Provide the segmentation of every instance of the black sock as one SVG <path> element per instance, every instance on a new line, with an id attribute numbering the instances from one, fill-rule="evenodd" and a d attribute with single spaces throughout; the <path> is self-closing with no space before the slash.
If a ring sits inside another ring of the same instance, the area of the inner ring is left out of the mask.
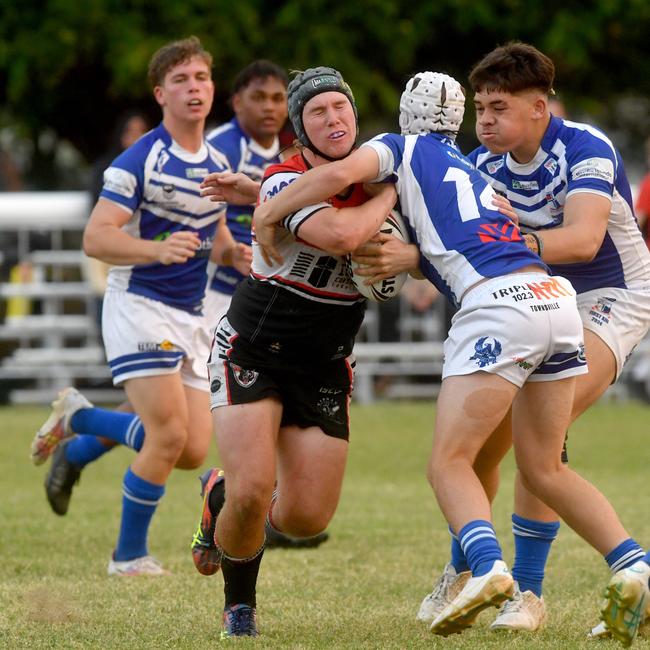
<path id="1" fill-rule="evenodd" d="M 263 553 L 263 548 L 251 558 L 242 560 L 229 557 L 224 554 L 221 564 L 224 581 L 225 607 L 237 604 L 246 604 L 252 607 L 256 607 L 256 584 L 260 565 Z"/>

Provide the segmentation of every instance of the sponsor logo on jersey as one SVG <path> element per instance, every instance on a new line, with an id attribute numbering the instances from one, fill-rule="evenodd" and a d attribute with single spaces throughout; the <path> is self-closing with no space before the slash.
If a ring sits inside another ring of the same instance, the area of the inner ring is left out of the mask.
<path id="1" fill-rule="evenodd" d="M 264 199 L 264 201 L 275 196 L 279 192 L 286 187 L 296 179 L 292 178 L 291 180 L 287 181 L 281 181 L 278 185 L 274 185 L 271 189 L 266 192 Z"/>
<path id="2" fill-rule="evenodd" d="M 555 210 L 561 209 L 561 206 L 559 202 L 550 191 L 545 196 L 545 200 L 546 200 L 548 205 L 549 203 Z"/>
<path id="3" fill-rule="evenodd" d="M 484 223 L 479 226 L 478 233 L 481 242 L 506 241 L 520 241 L 522 238 L 518 227 L 511 222 L 501 224 L 495 223 Z"/>
<path id="4" fill-rule="evenodd" d="M 139 351 L 144 352 L 169 351 L 173 350 L 177 347 L 170 341 L 165 339 L 161 342 L 139 342 L 137 345 Z"/>
<path id="5" fill-rule="evenodd" d="M 103 189 L 123 196 L 130 199 L 134 196 L 137 183 L 135 176 L 128 171 L 115 167 L 110 167 L 104 172 L 103 181 Z"/>
<path id="6" fill-rule="evenodd" d="M 162 173 L 163 168 L 166 163 L 170 158 L 169 154 L 163 149 L 160 153 L 156 162 L 156 169 L 158 173 Z"/>
<path id="7" fill-rule="evenodd" d="M 269 345 L 270 352 L 276 353 L 276 354 L 280 352 L 282 348 L 282 344 L 279 342 L 274 342 Z"/>
<path id="8" fill-rule="evenodd" d="M 574 181 L 586 178 L 592 178 L 610 183 L 614 183 L 614 168 L 611 160 L 604 158 L 592 158 L 580 162 L 571 168 L 571 176 Z"/>
<path id="9" fill-rule="evenodd" d="M 529 181 L 517 180 L 512 180 L 512 188 L 519 190 L 539 190 L 539 186 L 537 181 L 533 180 Z"/>
<path id="10" fill-rule="evenodd" d="M 248 388 L 254 384 L 259 376 L 259 372 L 242 368 L 230 362 L 230 366 L 235 380 L 242 388 Z"/>
<path id="11" fill-rule="evenodd" d="M 333 395 L 337 395 L 342 393 L 344 389 L 338 388 L 334 388 L 332 387 L 320 386 L 318 392 L 322 394 Z"/>
<path id="12" fill-rule="evenodd" d="M 476 342 L 474 348 L 476 353 L 470 357 L 469 360 L 475 360 L 477 365 L 481 368 L 496 363 L 498 357 L 502 351 L 502 345 L 497 339 L 485 336 L 479 338 Z"/>
<path id="13" fill-rule="evenodd" d="M 496 161 L 489 162 L 486 164 L 486 168 L 489 174 L 492 175 L 496 173 L 501 167 L 503 167 L 504 162 L 502 158 Z"/>
<path id="14" fill-rule="evenodd" d="M 185 173 L 187 178 L 192 179 L 203 179 L 208 175 L 209 171 L 207 168 L 186 168 Z"/>
<path id="15" fill-rule="evenodd" d="M 548 170 L 550 173 L 554 175 L 558 167 L 558 163 L 555 159 L 551 158 L 550 158 L 543 164 L 544 168 Z"/>

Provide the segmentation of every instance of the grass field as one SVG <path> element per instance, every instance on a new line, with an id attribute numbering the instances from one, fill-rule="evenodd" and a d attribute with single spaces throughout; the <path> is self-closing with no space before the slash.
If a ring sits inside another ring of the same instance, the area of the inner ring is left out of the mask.
<path id="1" fill-rule="evenodd" d="M 349 465 L 339 509 L 329 529 L 332 539 L 319 549 L 300 551 L 273 550 L 265 553 L 258 591 L 258 621 L 262 635 L 256 640 L 241 640 L 242 647 L 273 648 L 503 648 L 603 648 L 621 647 L 613 641 L 587 642 L 584 633 L 597 621 L 598 597 L 609 576 L 604 561 L 564 525 L 554 545 L 548 568 L 545 595 L 550 614 L 548 626 L 538 635 L 503 635 L 487 631 L 493 610 L 483 613 L 475 627 L 462 635 L 445 639 L 429 634 L 427 627 L 415 621 L 417 606 L 448 557 L 448 532 L 424 477 L 433 421 L 432 405 L 390 403 L 354 408 Z M 132 454 L 126 449 L 116 450 L 85 471 L 66 518 L 53 515 L 46 502 L 42 484 L 46 469 L 33 467 L 27 457 L 32 434 L 48 413 L 45 408 L 1 408 L 0 467 L 2 494 L 0 509 L 0 648 L 208 648 L 220 646 L 219 623 L 222 600 L 222 578 L 201 576 L 194 570 L 188 547 L 200 506 L 198 472 L 174 472 L 151 529 L 150 550 L 175 574 L 169 578 L 110 579 L 105 571 L 119 523 L 121 478 Z M 650 492 L 648 488 L 649 408 L 638 404 L 597 405 L 572 429 L 569 449 L 572 465 L 597 484 L 614 503 L 630 531 L 642 545 L 650 544 Z M 510 456 L 504 466 L 502 488 L 494 508 L 494 520 L 508 562 L 513 555 L 510 528 L 513 464 Z M 650 639 L 638 638 L 634 647 L 650 648 Z M 208 463 L 218 462 L 213 448 Z"/>

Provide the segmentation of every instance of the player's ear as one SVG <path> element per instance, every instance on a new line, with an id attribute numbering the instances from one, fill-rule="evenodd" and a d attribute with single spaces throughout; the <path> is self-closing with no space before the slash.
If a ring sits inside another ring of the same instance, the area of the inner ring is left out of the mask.
<path id="1" fill-rule="evenodd" d="M 547 114 L 548 110 L 548 102 L 546 98 L 542 95 L 538 95 L 533 101 L 532 110 L 532 117 L 535 119 L 542 119 Z"/>
<path id="2" fill-rule="evenodd" d="M 241 97 L 239 93 L 235 93 L 231 98 L 231 106 L 234 113 L 237 113 L 241 104 Z"/>
<path id="3" fill-rule="evenodd" d="M 155 86 L 153 90 L 153 93 L 155 98 L 157 102 L 161 107 L 165 105 L 164 98 L 164 92 L 162 86 Z"/>

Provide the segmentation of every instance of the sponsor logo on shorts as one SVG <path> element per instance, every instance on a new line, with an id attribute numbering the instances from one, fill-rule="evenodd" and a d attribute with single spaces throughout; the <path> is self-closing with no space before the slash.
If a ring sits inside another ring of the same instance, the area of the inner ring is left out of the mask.
<path id="1" fill-rule="evenodd" d="M 338 388 L 328 387 L 322 386 L 321 388 L 320 386 L 318 392 L 322 394 L 333 395 L 338 395 L 342 393 L 344 389 Z"/>
<path id="2" fill-rule="evenodd" d="M 533 366 L 533 364 L 520 357 L 513 357 L 513 360 L 515 364 L 519 366 L 525 370 L 530 370 Z"/>
<path id="3" fill-rule="evenodd" d="M 559 303 L 555 302 L 556 303 L 539 304 L 529 305 L 531 311 L 536 312 L 542 312 L 555 310 L 560 309 Z"/>
<path id="4" fill-rule="evenodd" d="M 475 360 L 477 365 L 481 368 L 496 363 L 498 357 L 502 351 L 502 345 L 497 339 L 485 336 L 479 338 L 476 342 L 474 348 L 476 353 L 469 358 L 471 360 Z"/>
<path id="5" fill-rule="evenodd" d="M 248 388 L 254 384 L 259 376 L 259 372 L 242 368 L 239 366 L 231 363 L 230 364 L 235 381 L 243 388 Z"/>
<path id="6" fill-rule="evenodd" d="M 586 364 L 587 362 L 585 348 L 584 344 L 580 343 L 578 347 L 577 356 L 577 360 L 581 363 Z"/>
<path id="7" fill-rule="evenodd" d="M 317 403 L 316 407 L 327 418 L 335 421 L 339 421 L 341 420 L 339 412 L 340 410 L 340 405 L 335 398 L 327 397 L 322 397 Z"/>
<path id="8" fill-rule="evenodd" d="M 493 300 L 499 300 L 505 298 L 511 298 L 516 302 L 527 300 L 549 300 L 564 296 L 572 295 L 560 283 L 557 279 L 551 277 L 541 282 L 534 282 L 519 284 L 515 284 L 492 292 Z M 533 311 L 548 311 L 550 306 L 540 306 L 544 309 L 537 309 Z M 554 302 L 555 306 L 551 309 L 559 309 L 559 304 Z"/>
<path id="9" fill-rule="evenodd" d="M 613 316 L 612 309 L 616 300 L 615 298 L 603 297 L 598 299 L 597 304 L 592 306 L 589 313 L 591 321 L 600 326 L 608 324 Z"/>
<path id="10" fill-rule="evenodd" d="M 161 342 L 139 342 L 137 345 L 139 351 L 142 352 L 169 351 L 176 349 L 176 345 L 170 341 L 165 339 Z"/>
<path id="11" fill-rule="evenodd" d="M 221 388 L 222 384 L 221 380 L 217 378 L 217 379 L 212 380 L 211 384 L 210 385 L 210 389 L 211 393 L 215 394 L 218 393 Z"/>

